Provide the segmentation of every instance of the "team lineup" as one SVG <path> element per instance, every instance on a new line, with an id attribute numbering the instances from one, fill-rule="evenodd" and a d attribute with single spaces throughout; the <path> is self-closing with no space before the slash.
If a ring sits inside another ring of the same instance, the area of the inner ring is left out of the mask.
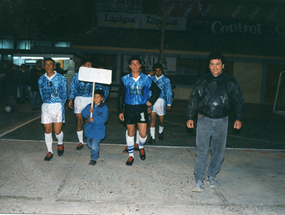
<path id="1" fill-rule="evenodd" d="M 244 113 L 244 103 L 243 96 L 236 80 L 231 76 L 223 72 L 226 61 L 223 55 L 219 53 L 212 53 L 208 58 L 210 73 L 205 75 L 197 81 L 192 91 L 187 107 L 186 124 L 187 128 L 194 128 L 194 120 L 197 121 L 196 148 L 196 157 L 194 173 L 196 178 L 196 183 L 192 190 L 194 192 L 202 192 L 205 179 L 211 187 L 217 187 L 215 177 L 221 169 L 221 164 L 224 158 L 228 125 L 228 117 L 230 110 L 234 107 L 236 120 L 234 124 L 234 129 L 241 129 Z M 76 122 L 76 131 L 78 139 L 76 150 L 81 150 L 86 144 L 91 152 L 89 165 L 96 165 L 100 150 L 100 142 L 105 136 L 105 124 L 108 119 L 108 107 L 104 104 L 110 92 L 110 86 L 96 83 L 94 93 L 91 82 L 86 82 L 78 80 L 78 73 L 74 74 L 70 86 L 69 96 L 65 77 L 54 70 L 55 66 L 54 60 L 47 57 L 44 61 L 45 73 L 38 80 L 40 95 L 43 103 L 41 109 L 41 122 L 44 128 L 44 135 L 47 152 L 43 160 L 50 161 L 54 155 L 52 148 L 52 132 L 54 132 L 57 142 L 57 154 L 62 157 L 64 150 L 62 125 L 65 121 L 65 102 L 74 111 Z M 148 75 L 143 73 L 141 57 L 132 56 L 128 62 L 130 72 L 121 78 L 120 89 L 118 99 L 118 118 L 126 125 L 126 146 L 123 152 L 128 154 L 126 166 L 132 166 L 135 160 L 134 151 L 139 150 L 139 156 L 142 161 L 146 159 L 145 143 L 156 144 L 155 127 L 157 115 L 159 120 L 158 131 L 158 139 L 163 141 L 164 129 L 164 117 L 167 110 L 171 110 L 173 99 L 172 89 L 170 81 L 164 74 L 162 65 L 158 63 L 153 65 L 153 71 Z M 82 62 L 82 67 L 92 68 L 92 61 L 86 60 Z M 208 166 L 207 162 L 210 142 L 211 144 L 211 159 Z M 150 138 L 147 137 L 147 127 L 150 123 Z M 85 144 L 83 134 L 87 139 Z"/>

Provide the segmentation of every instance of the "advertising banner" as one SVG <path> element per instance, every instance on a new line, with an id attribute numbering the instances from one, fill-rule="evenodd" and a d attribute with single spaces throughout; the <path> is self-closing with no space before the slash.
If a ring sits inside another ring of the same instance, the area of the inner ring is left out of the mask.
<path id="1" fill-rule="evenodd" d="M 97 17 L 98 27 L 113 27 L 134 28 L 147 29 L 160 30 L 162 22 L 162 21 L 161 17 L 155 15 L 143 14 L 118 13 L 104 12 L 97 12 Z M 179 17 L 167 17 L 166 19 L 165 26 L 165 30 L 171 30 L 184 31 L 186 30 L 187 22 L 187 18 Z"/>
<path id="2" fill-rule="evenodd" d="M 164 57 L 163 60 L 162 64 L 164 73 L 167 75 L 168 74 L 174 75 L 176 72 L 176 58 L 170 57 Z M 144 66 L 147 74 L 151 71 L 154 64 L 158 62 L 159 58 L 155 56 L 151 56 L 147 55 L 148 56 L 140 56 L 142 60 L 142 66 Z M 130 73 L 128 61 L 130 59 L 131 55 L 124 55 L 123 58 L 123 72 L 125 73 Z"/>

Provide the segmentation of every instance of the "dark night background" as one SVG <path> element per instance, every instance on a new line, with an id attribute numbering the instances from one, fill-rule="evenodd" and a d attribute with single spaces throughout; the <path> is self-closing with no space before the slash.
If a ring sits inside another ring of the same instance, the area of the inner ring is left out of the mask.
<path id="1" fill-rule="evenodd" d="M 277 56 L 285 56 L 284 51 L 284 27 L 283 30 L 283 35 L 277 35 L 274 30 L 277 23 L 285 24 L 284 15 L 281 11 L 283 10 L 285 3 L 279 0 L 267 1 L 262 0 L 236 1 L 227 1 L 223 0 L 211 1 L 207 0 L 203 1 L 196 0 L 190 1 L 158 1 L 142 0 L 142 13 L 147 14 L 162 15 L 162 10 L 163 4 L 168 10 L 174 2 L 178 8 L 184 8 L 191 4 L 195 5 L 193 12 L 187 18 L 187 27 L 186 31 L 165 31 L 165 37 L 164 50 L 199 51 L 203 52 L 220 51 L 227 53 L 256 55 Z M 2 0 L 0 4 L 0 25 L 2 38 L 41 39 L 41 40 L 60 39 L 71 41 L 72 45 L 87 46 L 100 46 L 115 47 L 159 49 L 161 32 L 158 30 L 150 30 L 135 28 L 115 28 L 97 27 L 96 13 L 98 12 L 96 8 L 96 1 L 85 0 L 69 1 L 60 1 L 52 0 L 48 1 L 40 0 L 35 1 L 21 0 Z M 236 32 L 229 34 L 214 33 L 210 31 L 210 25 L 214 20 L 219 20 L 226 24 L 238 23 L 241 22 L 250 25 L 262 24 L 266 30 L 260 35 L 256 34 L 248 34 Z M 236 9 L 237 5 L 243 5 L 243 8 L 249 8 L 238 16 L 230 19 L 229 13 Z M 214 10 L 205 17 L 199 16 L 199 12 L 203 11 L 208 4 L 213 4 Z M 260 8 L 259 14 L 252 21 L 247 17 L 256 7 Z M 276 9 L 278 11 L 277 15 L 270 21 L 265 18 Z"/>

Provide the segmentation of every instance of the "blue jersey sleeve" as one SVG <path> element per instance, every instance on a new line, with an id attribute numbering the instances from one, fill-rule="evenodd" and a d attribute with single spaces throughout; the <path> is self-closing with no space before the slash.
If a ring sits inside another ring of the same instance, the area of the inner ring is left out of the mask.
<path id="1" fill-rule="evenodd" d="M 69 99 L 74 99 L 78 94 L 78 83 L 79 85 L 78 77 L 78 73 L 75 73 L 72 79 L 70 86 L 70 90 Z"/>
<path id="2" fill-rule="evenodd" d="M 173 96 L 172 87 L 170 81 L 168 78 L 165 78 L 165 82 L 164 86 L 165 92 L 166 104 L 168 105 L 172 105 L 172 94 Z"/>

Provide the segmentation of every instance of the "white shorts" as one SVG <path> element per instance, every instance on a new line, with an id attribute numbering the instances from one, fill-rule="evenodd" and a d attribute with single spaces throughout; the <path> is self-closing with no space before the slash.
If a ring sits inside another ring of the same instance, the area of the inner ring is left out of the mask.
<path id="1" fill-rule="evenodd" d="M 43 103 L 41 109 L 41 123 L 44 124 L 55 123 L 59 122 L 63 122 L 62 115 L 62 107 L 61 103 Z"/>
<path id="2" fill-rule="evenodd" d="M 74 112 L 75 114 L 80 113 L 81 113 L 81 112 L 87 105 L 91 103 L 92 97 L 87 97 L 77 96 L 74 101 Z"/>
<path id="3" fill-rule="evenodd" d="M 158 116 L 162 116 L 165 115 L 165 103 L 163 99 L 162 98 L 158 98 L 156 102 L 154 103 L 153 107 L 152 112 L 156 112 Z"/>

